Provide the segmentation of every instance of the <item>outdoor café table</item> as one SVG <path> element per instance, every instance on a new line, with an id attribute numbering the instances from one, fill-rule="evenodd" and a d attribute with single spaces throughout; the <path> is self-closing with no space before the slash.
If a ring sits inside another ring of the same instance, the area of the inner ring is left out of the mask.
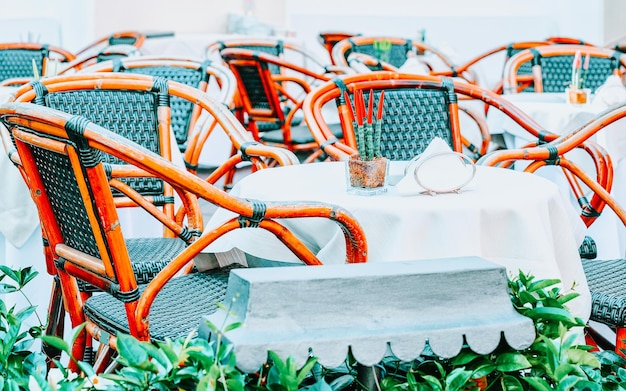
<path id="1" fill-rule="evenodd" d="M 590 295 L 577 250 L 585 235 L 585 227 L 577 213 L 564 199 L 556 186 L 542 177 L 513 170 L 478 166 L 473 180 L 458 193 L 439 194 L 434 196 L 422 194 L 408 196 L 400 195 L 394 186 L 390 186 L 387 192 L 376 196 L 363 196 L 346 193 L 345 162 L 325 162 L 260 170 L 243 178 L 231 190 L 231 195 L 263 201 L 318 201 L 336 204 L 350 211 L 363 228 L 367 237 L 369 262 L 403 261 L 464 256 L 480 256 L 506 267 L 510 274 L 516 275 L 519 269 L 541 278 L 560 278 L 566 290 L 573 286 L 582 295 L 570 306 L 575 315 L 588 320 L 590 308 Z M 289 221 L 283 220 L 284 224 L 309 245 L 325 265 L 345 262 L 344 238 L 337 226 L 331 222 L 320 219 L 295 219 Z M 223 236 L 207 248 L 206 252 L 224 252 L 237 248 L 255 257 L 276 261 L 297 262 L 299 261 L 269 233 L 253 229 L 239 229 Z M 230 212 L 218 209 L 204 227 L 208 230 L 234 217 Z M 400 162 L 392 162 L 391 174 L 403 171 Z"/>
<path id="2" fill-rule="evenodd" d="M 545 129 L 553 133 L 562 134 L 582 126 L 607 108 L 603 100 L 593 96 L 591 102 L 583 105 L 568 104 L 564 93 L 520 93 L 502 96 L 533 118 Z M 592 139 L 606 149 L 611 157 L 614 167 L 613 195 L 621 205 L 626 205 L 626 183 L 623 179 L 626 168 L 625 150 L 626 140 L 624 129 L 626 121 L 618 121 L 609 125 Z M 621 222 L 608 206 L 589 229 L 588 234 L 593 237 L 598 246 L 598 259 L 623 258 L 626 252 L 626 230 Z M 508 148 L 519 148 L 534 141 L 534 137 L 498 110 L 490 109 L 486 118 L 491 133 L 502 133 Z M 569 185 L 558 167 L 544 167 L 536 173 L 557 183 L 564 195 L 572 196 Z M 589 173 L 594 174 L 593 162 L 583 151 L 573 150 L 565 156 L 578 164 Z M 515 166 L 519 169 L 523 169 L 525 164 Z M 575 205 L 577 200 L 570 199 Z"/>

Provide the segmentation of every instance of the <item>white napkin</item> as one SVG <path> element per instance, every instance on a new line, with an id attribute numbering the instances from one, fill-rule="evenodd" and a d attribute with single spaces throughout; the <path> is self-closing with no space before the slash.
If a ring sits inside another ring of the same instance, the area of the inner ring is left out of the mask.
<path id="1" fill-rule="evenodd" d="M 620 76 L 616 75 L 612 75 L 607 78 L 604 84 L 597 89 L 593 103 L 599 105 L 607 107 L 622 102 L 626 101 L 626 89 L 622 83 Z"/>
<path id="2" fill-rule="evenodd" d="M 400 195 L 414 195 L 426 191 L 423 187 L 419 185 L 415 179 L 414 174 L 415 168 L 426 158 L 435 154 L 446 152 L 452 152 L 452 151 L 448 144 L 441 138 L 435 137 L 419 157 L 415 160 L 410 162 L 407 168 L 404 176 L 395 186 Z"/>

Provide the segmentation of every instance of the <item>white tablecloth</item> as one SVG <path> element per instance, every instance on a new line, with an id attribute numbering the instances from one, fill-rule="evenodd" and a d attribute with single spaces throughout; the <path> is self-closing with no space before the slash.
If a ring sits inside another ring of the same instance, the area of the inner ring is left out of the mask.
<path id="1" fill-rule="evenodd" d="M 580 127 L 606 109 L 607 105 L 597 99 L 585 105 L 574 105 L 566 103 L 565 93 L 521 93 L 503 96 L 532 117 L 547 130 L 554 133 L 562 134 Z M 601 217 L 589 228 L 589 233 L 598 244 L 598 258 L 605 259 L 624 257 L 626 250 L 626 229 L 609 207 L 605 207 Z M 625 131 L 626 121 L 620 120 L 608 126 L 596 135 L 593 139 L 605 148 L 613 160 L 614 168 L 614 187 L 613 194 L 621 205 L 626 205 L 626 184 L 622 178 L 625 171 L 621 168 L 626 162 L 622 163 L 622 159 L 626 154 L 626 135 Z M 519 148 L 535 140 L 532 135 L 513 122 L 509 117 L 497 110 L 490 109 L 487 120 L 491 132 L 502 133 L 509 148 Z M 537 174 L 545 177 L 558 184 L 564 194 L 571 196 L 568 184 L 558 167 L 546 167 L 539 170 Z M 594 175 L 593 161 L 583 152 L 575 150 L 565 155 L 571 160 L 575 162 L 588 172 Z M 519 164 L 515 167 L 524 168 L 525 164 Z M 571 202 L 577 202 L 572 197 Z"/>
<path id="2" fill-rule="evenodd" d="M 476 178 L 459 194 L 401 196 L 393 186 L 384 194 L 370 197 L 347 194 L 345 180 L 345 163 L 335 162 L 282 167 L 259 171 L 240 180 L 231 191 L 233 195 L 251 199 L 281 201 L 307 200 L 333 203 L 348 209 L 363 227 L 367 238 L 370 262 L 398 261 L 466 256 L 480 256 L 501 264 L 514 274 L 520 269 L 533 274 L 539 278 L 560 278 L 566 288 L 574 284 L 581 295 L 572 308 L 577 316 L 587 319 L 590 308 L 590 297 L 578 253 L 578 247 L 584 237 L 585 227 L 575 210 L 567 204 L 554 184 L 536 175 L 491 167 L 477 167 Z M 346 257 L 343 235 L 335 224 L 323 219 L 300 219 L 284 223 L 315 250 L 324 264 L 342 263 Z M 257 257 L 280 261 L 299 262 L 293 255 L 268 233 L 253 229 L 244 229 L 229 233 L 207 248 L 207 252 L 223 252 L 235 247 Z M 232 213 L 219 209 L 205 226 L 210 229 L 233 217 Z"/>

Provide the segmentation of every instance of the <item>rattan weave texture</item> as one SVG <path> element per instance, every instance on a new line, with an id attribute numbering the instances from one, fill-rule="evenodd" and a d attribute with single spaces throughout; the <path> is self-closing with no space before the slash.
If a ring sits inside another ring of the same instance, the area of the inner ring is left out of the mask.
<path id="1" fill-rule="evenodd" d="M 200 83 L 203 79 L 203 68 L 196 69 L 177 67 L 158 66 L 152 67 L 144 67 L 122 68 L 119 71 L 129 73 L 150 75 L 156 77 L 162 77 L 167 80 L 175 81 L 195 88 L 199 87 Z M 192 102 L 173 96 L 170 98 L 171 120 L 171 126 L 180 149 L 184 149 L 188 137 L 192 108 Z"/>
<path id="2" fill-rule="evenodd" d="M 39 72 L 38 76 L 40 76 L 45 54 L 43 51 L 39 50 L 13 49 L 8 49 L 4 50 L 0 50 L 0 81 L 2 81 L 10 78 L 27 77 L 33 77 L 33 60 L 34 60 Z"/>
<path id="3" fill-rule="evenodd" d="M 93 122 L 127 138 L 155 153 L 160 154 L 160 137 L 159 133 L 156 94 L 149 92 L 122 90 L 77 90 L 68 92 L 49 93 L 45 95 L 46 106 L 68 113 L 82 116 Z M 152 178 L 124 178 L 123 181 L 143 195 L 163 195 L 163 181 Z M 120 160 L 108 155 L 104 155 L 104 161 L 113 164 L 121 164 Z M 118 197 L 119 193 L 114 189 L 113 194 Z"/>
<path id="4" fill-rule="evenodd" d="M 572 77 L 572 65 L 574 56 L 570 55 L 566 56 L 557 56 L 541 57 L 541 64 L 543 88 L 544 92 L 564 92 L 566 88 L 570 85 Z M 609 58 L 591 57 L 584 87 L 589 88 L 594 91 L 606 81 L 613 71 L 613 59 Z"/>
<path id="5" fill-rule="evenodd" d="M 407 161 L 422 153 L 435 137 L 441 137 L 452 147 L 450 118 L 449 113 L 447 91 L 435 89 L 398 88 L 385 90 L 382 123 L 381 154 L 391 160 Z M 380 102 L 380 91 L 374 91 L 374 102 Z M 379 109 L 374 104 L 374 113 Z"/>
<path id="6" fill-rule="evenodd" d="M 174 339 L 187 337 L 190 331 L 198 328 L 202 316 L 214 313 L 217 309 L 216 303 L 221 302 L 225 296 L 230 270 L 241 266 L 237 265 L 232 265 L 226 268 L 214 269 L 206 272 L 194 273 L 173 279 L 167 284 L 163 288 L 157 296 L 151 308 L 150 315 L 150 332 L 152 340 L 162 341 L 166 338 Z M 106 331 L 114 335 L 119 332 L 129 333 L 128 323 L 123 303 L 108 294 L 98 294 L 85 301 L 85 315 Z M 143 285 L 140 290 L 146 289 Z"/>
<path id="7" fill-rule="evenodd" d="M 590 319 L 612 327 L 624 327 L 626 323 L 626 259 L 604 260 L 588 260 L 582 259 L 583 267 L 591 293 L 592 299 L 592 307 Z"/>
<path id="8" fill-rule="evenodd" d="M 61 231 L 67 244 L 96 258 L 100 258 L 100 254 L 96 245 L 95 236 L 91 225 L 81 196 L 78 190 L 77 180 L 70 165 L 69 161 L 65 156 L 36 147 L 33 147 L 34 158 L 37 163 L 44 188 L 49 197 Z"/>

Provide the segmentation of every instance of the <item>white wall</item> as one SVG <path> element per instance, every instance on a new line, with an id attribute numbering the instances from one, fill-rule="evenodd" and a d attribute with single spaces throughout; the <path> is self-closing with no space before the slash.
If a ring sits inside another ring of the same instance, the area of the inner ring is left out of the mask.
<path id="1" fill-rule="evenodd" d="M 0 38 L 1 42 L 21 42 L 29 39 L 43 43 L 61 46 L 71 51 L 75 51 L 95 39 L 93 34 L 94 18 L 93 5 L 95 0 L 0 0 Z"/>
<path id="2" fill-rule="evenodd" d="M 550 36 L 573 36 L 597 44 L 603 44 L 604 36 L 603 26 L 604 2 L 584 0 L 474 0 L 470 1 L 464 0 L 359 0 L 357 5 L 353 2 L 330 0 L 303 1 L 299 0 L 287 0 L 287 27 L 294 30 L 298 37 L 308 40 L 313 48 L 317 32 L 324 30 L 335 30 L 361 33 L 365 35 L 390 35 L 418 39 L 422 28 L 426 30 L 426 41 L 449 54 L 455 62 L 462 62 L 481 52 L 513 41 L 540 40 Z"/>

